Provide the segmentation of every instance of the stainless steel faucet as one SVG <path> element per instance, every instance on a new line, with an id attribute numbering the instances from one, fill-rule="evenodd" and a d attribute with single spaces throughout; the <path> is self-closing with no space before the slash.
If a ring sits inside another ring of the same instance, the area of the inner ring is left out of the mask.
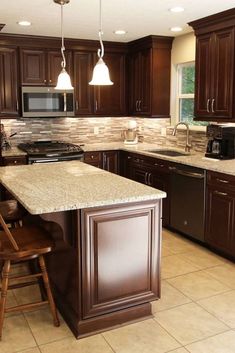
<path id="1" fill-rule="evenodd" d="M 179 125 L 183 125 L 186 126 L 186 139 L 185 152 L 190 152 L 190 148 L 193 146 L 189 143 L 189 125 L 187 123 L 183 122 L 180 122 L 176 124 L 173 131 L 172 135 L 175 136 L 176 134 L 177 129 Z"/>

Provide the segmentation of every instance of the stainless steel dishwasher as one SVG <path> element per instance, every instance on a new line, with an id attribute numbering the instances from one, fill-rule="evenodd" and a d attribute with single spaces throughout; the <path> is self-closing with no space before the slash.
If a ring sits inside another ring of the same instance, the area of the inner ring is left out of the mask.
<path id="1" fill-rule="evenodd" d="M 171 166 L 171 198 L 170 221 L 170 227 L 202 242 L 204 241 L 204 228 L 205 206 L 205 170 L 183 165 Z"/>

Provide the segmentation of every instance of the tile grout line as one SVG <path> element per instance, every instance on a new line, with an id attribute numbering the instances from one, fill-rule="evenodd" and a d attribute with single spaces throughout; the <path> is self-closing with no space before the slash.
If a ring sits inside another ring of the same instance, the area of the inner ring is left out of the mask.
<path id="1" fill-rule="evenodd" d="M 101 335 L 110 348 L 114 353 L 117 353 L 112 346 L 108 341 L 103 334 L 102 332 Z"/>

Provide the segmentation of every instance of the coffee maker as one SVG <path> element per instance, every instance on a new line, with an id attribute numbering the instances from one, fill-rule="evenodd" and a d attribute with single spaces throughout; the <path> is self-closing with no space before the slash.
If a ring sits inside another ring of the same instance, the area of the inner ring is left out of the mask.
<path id="1" fill-rule="evenodd" d="M 138 143 L 137 130 L 137 124 L 135 120 L 129 120 L 128 123 L 128 128 L 122 132 L 122 135 L 124 139 L 124 144 L 133 145 Z"/>
<path id="2" fill-rule="evenodd" d="M 235 157 L 235 126 L 211 124 L 207 126 L 206 137 L 207 135 L 208 139 L 207 148 L 205 156 L 210 158 L 221 159 L 234 159 Z"/>

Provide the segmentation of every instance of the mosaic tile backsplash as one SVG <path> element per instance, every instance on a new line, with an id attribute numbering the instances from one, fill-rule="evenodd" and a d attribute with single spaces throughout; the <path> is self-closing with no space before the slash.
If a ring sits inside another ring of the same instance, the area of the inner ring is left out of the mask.
<path id="1" fill-rule="evenodd" d="M 123 140 L 122 135 L 122 131 L 126 129 L 128 120 L 136 120 L 138 132 L 144 142 L 157 143 L 163 146 L 184 148 L 185 144 L 185 130 L 178 130 L 176 136 L 172 136 L 172 128 L 168 119 L 154 119 L 126 117 L 108 118 L 46 118 L 36 119 L 32 118 L 28 119 L 5 119 L 1 121 L 4 125 L 7 136 L 17 132 L 17 134 L 8 140 L 13 147 L 22 142 L 28 141 L 49 140 L 61 140 L 79 144 L 94 143 L 98 143 L 119 142 Z M 206 144 L 207 140 L 204 132 L 194 131 L 190 131 L 190 140 L 193 150 L 199 152 L 205 152 Z"/>

